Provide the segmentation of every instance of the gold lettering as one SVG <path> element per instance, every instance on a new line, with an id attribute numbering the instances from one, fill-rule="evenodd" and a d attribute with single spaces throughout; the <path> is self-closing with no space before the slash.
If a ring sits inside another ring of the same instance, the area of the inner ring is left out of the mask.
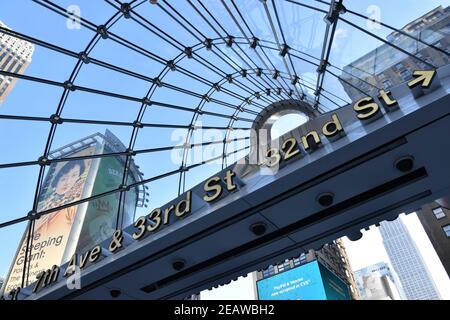
<path id="1" fill-rule="evenodd" d="M 294 157 L 298 154 L 300 153 L 300 149 L 298 146 L 297 140 L 294 139 L 296 138 L 290 138 L 286 140 L 281 147 L 281 151 L 282 149 L 284 153 L 284 160 L 288 160 Z"/>
<path id="2" fill-rule="evenodd" d="M 171 206 L 165 209 L 164 212 L 164 219 L 163 224 L 168 224 L 169 222 L 169 218 L 170 212 L 174 210 L 175 206 L 173 205 L 171 205 Z"/>
<path id="3" fill-rule="evenodd" d="M 373 98 L 371 97 L 366 97 L 361 99 L 354 104 L 353 108 L 357 113 L 357 115 L 358 119 L 363 120 L 369 119 L 376 115 L 380 110 L 380 109 L 377 103 L 375 103 Z"/>
<path id="4" fill-rule="evenodd" d="M 310 131 L 305 135 L 301 137 L 301 139 L 303 146 L 306 152 L 312 148 L 309 143 L 308 141 L 311 136 L 314 140 L 314 144 L 317 146 L 319 146 L 321 144 L 321 140 L 317 132 L 318 131 Z"/>
<path id="5" fill-rule="evenodd" d="M 90 251 L 87 252 L 83 255 L 80 256 L 80 269 L 83 269 L 85 267 L 88 260 L 88 257 L 90 253 Z"/>
<path id="6" fill-rule="evenodd" d="M 232 191 L 236 189 L 237 187 L 234 183 L 233 179 L 236 174 L 232 170 L 228 170 L 225 175 L 224 180 L 226 183 L 226 187 L 228 191 Z"/>
<path id="7" fill-rule="evenodd" d="M 51 278 L 52 273 L 51 270 L 48 269 L 45 273 L 44 275 L 43 286 L 43 287 L 47 287 L 50 284 Z"/>
<path id="8" fill-rule="evenodd" d="M 204 186 L 204 191 L 208 193 L 203 196 L 204 201 L 209 202 L 211 202 L 219 198 L 223 191 L 221 184 L 220 186 L 220 181 L 221 181 L 219 177 L 215 176 L 215 177 L 211 178 L 206 182 Z M 211 195 L 207 194 L 210 192 L 214 192 Z"/>
<path id="9" fill-rule="evenodd" d="M 92 249 L 90 253 L 89 260 L 91 263 L 95 263 L 100 257 L 101 252 L 102 250 L 100 246 L 98 245 Z"/>
<path id="10" fill-rule="evenodd" d="M 76 266 L 78 258 L 77 254 L 74 254 L 71 259 L 65 271 L 64 276 L 65 277 L 67 277 L 73 274 L 75 271 Z"/>
<path id="11" fill-rule="evenodd" d="M 111 241 L 109 245 L 109 250 L 111 253 L 115 253 L 123 247 L 123 239 L 124 239 L 122 230 L 116 230 L 113 234 Z"/>
<path id="12" fill-rule="evenodd" d="M 150 224 L 147 226 L 147 230 L 150 232 L 155 231 L 160 227 L 161 223 L 161 210 L 160 208 L 156 208 L 158 209 L 154 209 L 148 216 L 148 219 L 154 222 L 156 224 L 152 225 Z"/>
<path id="13" fill-rule="evenodd" d="M 265 165 L 268 167 L 273 167 L 277 165 L 278 165 L 281 160 L 281 157 L 278 149 L 274 148 L 272 148 L 266 152 L 266 159 L 264 162 L 264 166 Z M 269 161 L 267 158 L 272 159 L 272 161 Z"/>
<path id="14" fill-rule="evenodd" d="M 185 199 L 180 201 L 176 206 L 175 211 L 176 216 L 179 217 L 180 217 L 186 214 L 190 213 L 191 209 L 191 191 L 189 191 L 186 193 L 186 197 Z"/>
<path id="15" fill-rule="evenodd" d="M 398 104 L 398 102 L 394 99 L 390 97 L 391 93 L 390 91 L 380 90 L 379 93 L 379 99 L 383 106 L 387 111 L 390 111 L 394 109 L 393 107 L 397 106 Z"/>
<path id="16" fill-rule="evenodd" d="M 413 88 L 419 85 L 420 85 L 425 89 L 430 87 L 433 80 L 436 74 L 436 70 L 417 70 L 413 72 L 414 79 L 407 83 L 410 88 Z"/>
<path id="17" fill-rule="evenodd" d="M 285 153 L 284 158 L 286 161 L 292 158 L 301 152 L 300 151 L 300 150 L 297 142 L 295 138 L 289 138 L 283 143 L 282 147 L 282 151 Z"/>
<path id="18" fill-rule="evenodd" d="M 343 131 L 343 129 L 338 117 L 337 114 L 333 114 L 332 116 L 332 120 L 324 124 L 322 130 L 323 134 L 327 137 L 333 137 Z"/>
<path id="19" fill-rule="evenodd" d="M 138 240 L 142 238 L 144 236 L 146 228 L 146 224 L 147 218 L 143 216 L 142 216 L 134 223 L 134 227 L 138 228 L 139 231 L 132 234 L 132 236 L 134 240 Z"/>
<path id="20" fill-rule="evenodd" d="M 45 286 L 49 286 L 52 283 L 57 282 L 59 276 L 59 272 L 60 270 L 58 266 L 54 265 L 51 270 L 49 270 L 47 271 L 48 275 L 45 284 Z"/>
<path id="21" fill-rule="evenodd" d="M 42 272 L 38 274 L 36 283 L 32 291 L 34 293 L 36 293 L 41 286 L 42 286 L 44 279 L 44 277 L 46 273 L 47 272 L 43 271 Z"/>

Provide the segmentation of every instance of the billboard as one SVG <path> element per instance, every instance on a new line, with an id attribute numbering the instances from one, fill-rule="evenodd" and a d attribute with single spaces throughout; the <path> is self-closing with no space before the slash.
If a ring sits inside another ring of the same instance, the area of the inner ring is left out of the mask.
<path id="1" fill-rule="evenodd" d="M 73 206 L 45 215 L 35 221 L 34 232 L 32 236 L 32 245 L 30 248 L 30 260 L 27 264 L 27 269 L 29 266 L 29 283 L 34 282 L 39 273 L 48 269 L 55 265 L 60 265 L 62 262 L 70 234 L 79 206 Z M 92 164 L 92 159 L 52 163 L 47 174 L 39 197 L 37 210 L 39 212 L 79 200 L 82 198 L 87 178 Z M 5 293 L 17 287 L 21 287 L 27 240 L 26 232 L 25 232 L 8 277 L 5 283 Z M 90 155 L 94 153 L 96 148 L 91 146 L 72 154 L 74 157 Z"/>
<path id="2" fill-rule="evenodd" d="M 347 285 L 339 278 L 316 260 L 306 264 L 275 275 L 271 277 L 260 280 L 256 283 L 259 300 L 350 300 L 351 298 L 349 294 Z"/>
<path id="3" fill-rule="evenodd" d="M 120 193 L 114 193 L 76 206 L 72 206 L 40 217 L 35 223 L 30 256 L 28 280 L 27 285 L 35 281 L 37 276 L 43 271 L 67 262 L 74 253 L 91 248 L 111 236 L 116 228 L 119 211 L 119 201 Z M 122 182 L 125 158 L 121 156 L 110 156 L 93 159 L 76 159 L 64 162 L 53 162 L 49 167 L 39 198 L 37 211 L 40 212 L 95 195 L 117 189 Z M 126 147 L 108 130 L 105 135 L 96 134 L 53 152 L 60 157 L 77 157 L 123 151 Z M 5 292 L 9 292 L 17 287 L 21 287 L 27 239 L 27 232 L 25 232 L 5 284 Z M 139 191 L 136 187 L 125 194 L 124 202 L 120 211 L 119 227 L 132 224 L 138 200 Z M 136 174 L 137 170 L 132 162 L 127 184 L 133 184 L 139 178 Z"/>
<path id="4" fill-rule="evenodd" d="M 327 300 L 351 300 L 351 298 L 348 285 L 341 279 L 324 266 L 319 263 L 319 267 L 321 271 L 322 279 L 323 284 L 326 292 Z"/>
<path id="5" fill-rule="evenodd" d="M 110 237 L 116 229 L 116 225 L 119 211 L 119 201 L 120 193 L 115 193 L 90 201 L 88 204 L 84 219 L 82 219 L 82 225 L 77 247 L 75 252 L 79 252 L 90 249 L 99 243 Z M 107 157 L 101 159 L 95 177 L 92 195 L 100 194 L 118 188 L 122 181 L 124 165 L 119 157 Z M 124 204 L 121 209 L 123 214 L 120 218 L 120 225 L 129 225 L 133 223 L 134 215 L 137 199 L 137 190 L 132 189 L 125 194 Z M 130 175 L 126 184 L 132 184 L 136 180 Z"/>

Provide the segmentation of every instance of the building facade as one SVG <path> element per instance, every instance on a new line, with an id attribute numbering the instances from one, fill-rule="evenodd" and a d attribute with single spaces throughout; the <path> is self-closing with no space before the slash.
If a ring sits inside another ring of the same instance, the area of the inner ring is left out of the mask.
<path id="1" fill-rule="evenodd" d="M 383 262 L 378 263 L 353 272 L 359 295 L 362 300 L 399 300 L 402 298 L 401 291 L 401 286 L 397 276 L 387 263 Z"/>
<path id="2" fill-rule="evenodd" d="M 23 74 L 30 63 L 34 52 L 34 45 L 26 41 L 16 38 L 4 33 L 0 33 L 0 70 L 12 73 Z M 9 77 L 10 76 L 0 75 L 0 104 L 1 104 L 16 84 L 17 78 Z M 9 29 L 5 24 L 0 21 L 0 27 Z"/>
<path id="3" fill-rule="evenodd" d="M 254 273 L 255 298 L 258 299 L 256 285 L 256 281 L 273 276 L 277 274 L 306 264 L 316 260 L 338 277 L 346 283 L 349 288 L 350 294 L 353 300 L 359 300 L 359 296 L 351 266 L 342 240 L 338 239 L 332 243 L 324 245 L 320 250 L 309 250 L 308 252 L 300 254 L 298 257 L 291 259 L 286 259 L 285 261 L 275 265 L 271 265 L 265 269 Z"/>
<path id="4" fill-rule="evenodd" d="M 450 276 L 450 209 L 442 206 L 437 202 L 433 202 L 433 203 L 425 205 L 416 213 L 432 244 L 444 267 L 448 275 Z"/>
<path id="5" fill-rule="evenodd" d="M 383 44 L 345 67 L 340 77 L 340 81 L 345 91 L 351 100 L 356 100 L 366 95 L 377 96 L 380 87 L 389 90 L 392 86 L 411 80 L 413 70 L 430 69 L 430 67 L 423 62 L 410 56 L 387 44 Z M 443 50 L 448 50 L 450 46 L 450 35 L 448 31 L 450 27 L 450 6 L 444 8 L 440 6 L 403 27 L 400 32 L 394 32 L 387 36 L 387 41 L 400 48 L 433 65 L 437 68 L 448 64 L 450 60 L 446 54 L 410 37 L 403 35 L 405 33 Z"/>
<path id="6" fill-rule="evenodd" d="M 406 227 L 399 217 L 395 220 L 390 222 L 385 221 L 380 224 L 380 231 L 383 239 L 383 243 L 392 265 L 400 280 L 401 285 L 404 291 L 406 300 L 439 300 L 440 296 L 438 291 L 413 239 L 411 237 Z"/>

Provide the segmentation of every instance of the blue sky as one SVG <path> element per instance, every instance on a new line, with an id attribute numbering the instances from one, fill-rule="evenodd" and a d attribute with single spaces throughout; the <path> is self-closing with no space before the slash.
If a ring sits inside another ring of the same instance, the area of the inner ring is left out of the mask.
<path id="1" fill-rule="evenodd" d="M 2 1 L 0 20 L 14 30 L 80 53 L 93 36 L 93 32 L 83 27 L 76 29 L 67 28 L 67 20 L 53 12 L 28 0 Z M 0 163 L 36 160 L 41 157 L 51 124 L 43 122 L 0 120 Z M 0 169 L 0 222 L 23 216 L 30 210 L 36 183 L 38 166 Z M 69 95 L 62 116 L 69 118 L 108 120 L 133 122 L 140 109 L 139 103 L 76 91 Z M 277 2 L 287 40 L 292 46 L 315 56 L 320 55 L 324 29 L 322 14 L 284 2 Z M 54 113 L 63 89 L 20 79 L 13 91 L 0 107 L 0 114 L 36 116 L 47 117 Z M 90 64 L 83 66 L 75 84 L 137 97 L 144 97 L 150 86 L 147 82 Z M 160 73 L 162 65 L 107 39 L 100 40 L 90 56 L 153 78 Z M 342 67 L 380 45 L 379 41 L 369 38 L 361 32 L 341 23 L 337 26 L 340 30 L 331 54 L 331 62 L 338 67 Z M 37 46 L 32 63 L 26 71 L 27 75 L 63 82 L 67 80 L 75 65 L 76 59 Z M 376 1 L 379 6 L 382 21 L 400 28 L 410 21 L 439 5 L 449 5 L 450 1 L 419 0 Z M 166 59 L 172 59 L 180 52 L 133 21 L 122 18 L 110 31 Z M 53 149 L 97 132 L 104 132 L 107 127 L 127 145 L 132 131 L 130 127 L 70 124 L 58 126 L 53 144 Z M 137 9 L 138 13 L 151 22 L 161 27 L 185 46 L 191 46 L 198 42 L 193 36 L 181 28 L 161 10 L 147 2 Z M 82 17 L 96 24 L 103 24 L 116 10 L 105 1 L 68 0 L 55 2 L 66 9 L 75 3 L 80 7 Z M 0 250 L 0 276 L 6 274 L 22 234 L 25 224 L 0 229 L 0 243 L 4 244 Z M 170 162 L 170 151 L 136 156 L 136 161 L 147 178 L 179 168 L 179 163 Z M 144 128 L 138 136 L 135 149 L 168 146 L 183 143 L 171 129 Z M 258 0 L 238 4 L 259 38 L 274 40 Z M 155 107 L 149 107 L 142 122 L 188 125 L 193 113 Z M 177 195 L 178 176 L 172 176 L 149 185 L 151 201 L 149 207 L 156 207 L 165 203 Z M 165 88 L 159 88 L 153 96 L 154 100 L 180 105 L 193 109 L 198 105 L 200 99 Z M 163 81 L 205 94 L 209 87 L 176 72 L 170 72 Z M 188 5 L 177 0 L 176 6 L 199 30 L 206 30 L 208 37 L 217 38 L 214 33 Z M 189 188 L 220 169 L 220 165 L 214 164 L 197 168 L 188 173 Z M 220 76 L 189 59 L 184 59 L 180 65 L 214 81 L 218 81 Z M 315 67 L 295 59 L 296 69 L 306 80 L 315 83 Z M 355 11 L 365 14 L 374 1 L 364 0 L 345 0 L 345 5 Z M 234 70 L 211 53 L 203 50 L 200 54 L 220 69 L 231 74 Z M 348 100 L 339 82 L 327 76 L 326 89 Z M 199 119 L 204 126 L 226 126 L 229 120 L 210 116 L 203 116 Z M 225 17 L 226 13 L 219 1 L 207 0 L 213 14 Z M 228 33 L 242 36 L 230 18 L 221 20 Z M 231 110 L 215 103 L 205 105 L 205 110 L 230 114 Z M 221 45 L 223 52 L 239 66 L 247 68 L 231 50 Z M 240 102 L 220 91 L 214 97 L 236 105 Z M 280 71 L 285 67 L 275 50 L 271 55 Z M 245 96 L 249 94 L 234 85 L 226 85 L 234 92 Z M 355 17 L 345 17 L 363 27 L 367 22 Z M 390 31 L 382 28 L 372 31 L 384 38 Z M 327 7 L 311 0 L 302 2 L 321 8 Z M 235 127 L 249 127 L 251 123 L 236 121 Z M 252 60 L 259 61 L 255 54 L 247 49 Z M 255 87 L 247 80 L 241 80 L 250 87 Z M 255 106 L 247 106 L 249 110 L 258 111 Z"/>

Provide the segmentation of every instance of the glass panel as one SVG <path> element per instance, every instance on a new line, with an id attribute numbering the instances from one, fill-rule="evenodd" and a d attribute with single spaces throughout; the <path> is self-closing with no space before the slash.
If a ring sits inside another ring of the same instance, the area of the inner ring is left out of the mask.
<path id="1" fill-rule="evenodd" d="M 304 0 L 244 1 L 133 1 L 130 11 L 118 1 L 23 1 L 19 7 L 15 1 L 4 1 L 0 18 L 4 24 L 0 32 L 0 198 L 3 222 L 23 217 L 32 209 L 40 167 L 35 162 L 47 151 L 50 164 L 43 173 L 44 186 L 39 195 L 41 210 L 53 209 L 64 203 L 117 189 L 123 181 L 126 149 L 136 150 L 125 184 L 137 183 L 136 187 L 126 193 L 126 206 L 135 207 L 137 216 L 146 215 L 149 209 L 162 205 L 249 153 L 249 131 L 256 116 L 270 104 L 285 99 L 304 99 L 321 113 L 333 111 L 365 95 L 375 95 L 380 88 L 389 89 L 410 79 L 413 70 L 435 68 L 447 65 L 450 34 L 448 1 L 408 0 L 408 5 L 395 1 L 345 0 L 346 12 L 340 14 L 334 34 L 324 21 L 329 11 L 329 1 Z M 118 211 L 115 202 L 119 193 L 112 193 L 83 206 L 110 213 Z M 25 224 L 0 229 L 0 241 L 9 239 L 18 244 Z M 8 249 L 0 259 L 0 272 L 8 269 L 14 250 Z M 89 172 L 94 167 L 101 183 L 96 184 Z M 92 186 L 91 194 L 80 192 L 83 183 Z M 7 72 L 22 74 L 24 78 L 16 81 Z M 294 263 L 303 263 L 307 258 L 302 254 Z M 446 215 L 441 211 L 434 213 L 438 219 Z M 50 120 L 57 124 L 53 132 Z M 135 219 L 130 214 L 125 223 Z M 273 266 L 268 269 L 269 275 L 274 273 Z M 51 116 L 57 113 L 63 120 Z"/>
<path id="2" fill-rule="evenodd" d="M 417 0 L 413 1 L 406 7 L 397 2 L 384 2 L 375 5 L 372 1 L 348 1 L 344 4 L 350 11 L 342 15 L 337 27 L 330 56 L 331 65 L 341 70 L 340 76 L 366 93 L 375 95 L 379 87 L 390 87 L 411 79 L 411 74 L 413 70 L 436 68 L 449 63 L 448 55 L 434 48 L 441 46 L 445 43 L 444 50 L 448 47 L 448 17 L 448 11 L 440 1 L 429 1 L 425 2 Z M 353 100 L 357 99 L 362 95 L 348 84 L 343 84 L 346 93 Z M 366 18 L 367 16 L 382 23 L 374 22 Z M 401 16 L 397 13 L 401 11 Z"/>

